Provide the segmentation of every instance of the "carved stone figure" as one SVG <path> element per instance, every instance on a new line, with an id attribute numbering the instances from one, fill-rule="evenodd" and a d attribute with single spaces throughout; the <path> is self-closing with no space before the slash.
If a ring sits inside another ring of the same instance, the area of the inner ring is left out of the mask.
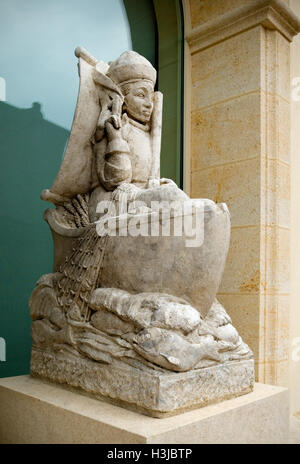
<path id="1" fill-rule="evenodd" d="M 132 51 L 126 52 L 109 65 L 97 60 L 81 47 L 74 52 L 79 59 L 80 89 L 72 129 L 61 168 L 51 189 L 42 191 L 42 199 L 55 203 L 56 209 L 47 209 L 44 216 L 50 227 L 54 243 L 54 273 L 40 277 L 30 299 L 33 346 L 31 360 L 31 374 L 82 389 L 95 396 L 158 417 L 219 401 L 252 391 L 254 381 L 253 354 L 238 334 L 225 310 L 215 297 L 222 277 L 230 239 L 230 216 L 226 206 L 206 199 L 190 199 L 172 180 L 160 178 L 160 157 L 162 94 L 154 91 L 156 71 L 146 59 Z M 190 231 L 196 232 L 193 240 Z"/>

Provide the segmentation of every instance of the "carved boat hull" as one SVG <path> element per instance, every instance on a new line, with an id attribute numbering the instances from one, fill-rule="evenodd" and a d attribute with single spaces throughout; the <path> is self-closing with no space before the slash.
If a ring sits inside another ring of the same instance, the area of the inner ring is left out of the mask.
<path id="1" fill-rule="evenodd" d="M 201 216 L 197 226 L 203 229 L 199 231 L 200 242 L 194 243 L 199 246 L 191 246 L 191 237 L 187 235 L 183 226 L 181 236 L 164 236 L 160 230 L 160 236 L 120 236 L 117 231 L 116 236 L 109 236 L 106 242 L 98 285 L 107 288 L 114 287 L 122 289 L 132 293 L 151 292 L 167 293 L 184 299 L 190 304 L 199 310 L 204 318 L 215 298 L 222 276 L 228 251 L 230 239 L 230 216 L 226 205 L 222 204 L 218 205 L 209 200 L 189 200 L 197 206 L 192 212 L 173 217 L 170 221 L 172 231 L 173 223 L 181 218 L 183 225 L 185 220 L 193 219 L 195 225 L 196 219 L 196 209 L 200 208 L 203 212 L 202 221 Z M 66 256 L 75 245 L 77 240 L 85 232 L 86 228 L 69 228 L 59 222 L 59 216 L 55 210 L 46 210 L 45 219 L 48 223 L 52 233 L 54 244 L 54 271 L 58 271 Z M 152 224 L 156 221 L 163 221 L 158 216 L 155 220 L 151 215 Z M 150 223 L 150 215 L 143 219 Z"/>

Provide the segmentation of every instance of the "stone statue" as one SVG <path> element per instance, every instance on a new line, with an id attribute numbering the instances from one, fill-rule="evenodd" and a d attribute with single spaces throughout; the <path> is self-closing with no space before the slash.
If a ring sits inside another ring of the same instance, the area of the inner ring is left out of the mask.
<path id="1" fill-rule="evenodd" d="M 54 243 L 54 273 L 40 277 L 30 299 L 33 343 L 31 361 L 31 375 L 43 377 L 73 387 L 78 387 L 96 397 L 157 417 L 161 417 L 247 393 L 252 390 L 254 380 L 253 355 L 233 326 L 230 318 L 216 297 L 224 268 L 230 240 L 230 216 L 226 206 L 206 199 L 190 199 L 172 180 L 160 178 L 160 155 L 162 104 L 162 93 L 154 91 L 156 71 L 145 58 L 132 51 L 126 52 L 109 65 L 96 59 L 79 46 L 74 52 L 79 60 L 80 89 L 71 132 L 62 165 L 51 189 L 42 191 L 42 200 L 53 202 L 57 208 L 46 210 L 44 216 L 50 227 Z M 191 240 L 191 229 L 195 232 L 197 240 Z"/>

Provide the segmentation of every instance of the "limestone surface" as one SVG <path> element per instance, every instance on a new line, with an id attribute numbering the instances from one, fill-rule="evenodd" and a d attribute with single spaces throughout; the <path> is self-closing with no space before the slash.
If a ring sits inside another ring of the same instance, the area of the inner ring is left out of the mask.
<path id="1" fill-rule="evenodd" d="M 147 60 L 134 52 L 126 52 L 108 66 L 80 47 L 75 50 L 79 60 L 80 90 L 71 133 L 62 165 L 52 187 L 42 192 L 42 199 L 55 203 L 56 209 L 47 210 L 44 216 L 50 227 L 54 243 L 54 273 L 40 277 L 30 299 L 33 345 L 31 363 L 31 374 L 79 388 L 92 394 L 157 417 L 248 393 L 253 387 L 254 375 L 252 353 L 234 328 L 230 318 L 216 297 L 223 273 L 230 240 L 230 214 L 225 204 L 217 204 L 207 199 L 190 199 L 171 179 L 160 178 L 160 158 L 162 95 L 154 90 L 156 71 Z"/>

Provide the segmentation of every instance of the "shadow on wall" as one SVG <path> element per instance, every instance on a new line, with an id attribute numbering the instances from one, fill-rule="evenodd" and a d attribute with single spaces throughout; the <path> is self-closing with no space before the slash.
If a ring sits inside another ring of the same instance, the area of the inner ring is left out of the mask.
<path id="1" fill-rule="evenodd" d="M 29 367 L 31 343 L 28 300 L 37 280 L 41 275 L 52 271 L 52 242 L 48 227 L 42 217 L 43 211 L 50 205 L 40 200 L 41 190 L 51 186 L 60 166 L 69 131 L 42 118 L 40 103 L 33 103 L 30 109 L 21 109 L 0 101 L 0 123 L 1 179 L 0 188 L 1 208 L 0 212 L 1 224 L 0 315 L 0 335 L 6 342 L 6 361 L 0 361 L 0 377 L 19 375 L 29 373 Z"/>

